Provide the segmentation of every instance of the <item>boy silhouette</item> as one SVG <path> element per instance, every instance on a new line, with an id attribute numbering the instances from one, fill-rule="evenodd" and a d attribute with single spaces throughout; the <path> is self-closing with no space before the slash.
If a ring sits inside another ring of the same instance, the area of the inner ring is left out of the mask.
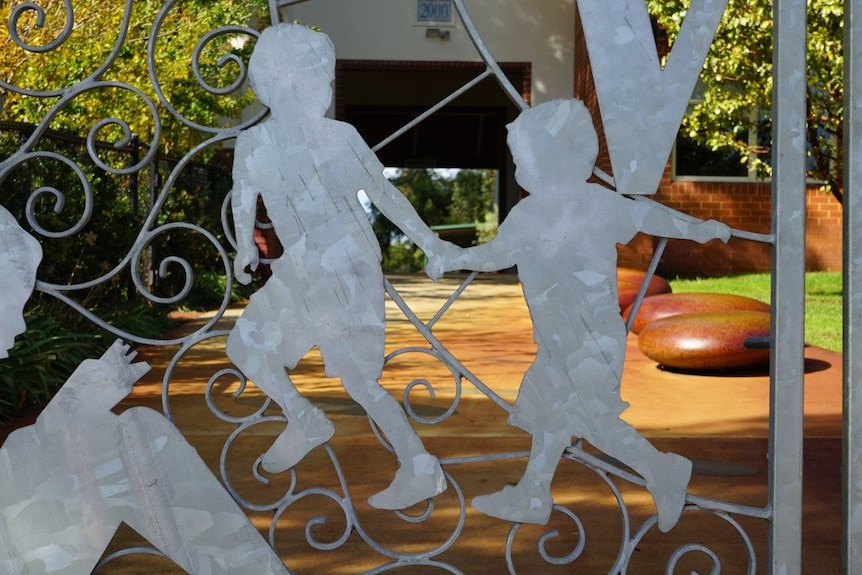
<path id="1" fill-rule="evenodd" d="M 684 506 L 692 462 L 678 454 L 661 452 L 619 416 L 629 406 L 619 397 L 627 330 L 620 315 L 616 279 L 617 243 L 627 243 L 639 232 L 704 242 L 717 237 L 727 242 L 731 229 L 713 220 L 694 224 L 586 181 L 591 176 L 598 152 L 598 140 L 587 108 L 578 100 L 555 100 L 527 110 L 508 126 L 508 141 L 516 166 L 516 181 L 531 194 L 519 202 L 510 212 L 491 242 L 465 250 L 454 258 L 429 262 L 429 276 L 438 277 L 444 268 L 489 271 L 518 266 L 518 274 L 532 318 L 538 351 L 534 362 L 525 374 L 508 422 L 532 434 L 532 448 L 522 480 L 495 493 L 474 498 L 471 504 L 480 512 L 510 521 L 546 524 L 552 509 L 551 482 L 561 456 L 574 436 L 585 439 L 605 453 L 625 463 L 643 477 L 657 507 L 659 528 L 666 532 L 676 524 Z"/>
<path id="2" fill-rule="evenodd" d="M 258 40 L 249 63 L 249 80 L 259 100 L 270 108 L 270 117 L 239 135 L 235 151 L 232 204 L 238 249 L 233 269 L 239 282 L 250 282 L 246 268 L 256 269 L 260 259 L 253 238 L 257 200 L 261 197 L 285 253 L 271 264 L 272 277 L 254 295 L 230 334 L 227 344 L 227 357 L 282 408 L 289 425 L 260 459 L 262 469 L 275 473 L 294 467 L 308 452 L 332 438 L 334 426 L 324 413 L 300 394 L 287 374 L 314 345 L 320 350 L 328 377 L 340 377 L 346 392 L 361 405 L 390 442 L 401 466 L 389 487 L 369 498 L 369 504 L 382 509 L 402 509 L 438 494 L 447 487 L 438 459 L 428 453 L 407 419 L 402 407 L 379 383 L 384 361 L 384 289 L 380 248 L 357 194 L 362 189 L 376 206 L 432 259 L 437 251 L 450 249 L 424 224 L 408 201 L 383 175 L 383 166 L 351 125 L 324 117 L 331 103 L 335 58 L 334 49 L 327 35 L 293 24 L 280 24 L 266 29 Z"/>

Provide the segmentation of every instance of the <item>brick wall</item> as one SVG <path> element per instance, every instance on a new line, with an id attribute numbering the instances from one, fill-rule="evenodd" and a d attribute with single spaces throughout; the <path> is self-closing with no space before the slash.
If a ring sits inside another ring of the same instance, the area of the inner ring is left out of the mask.
<path id="1" fill-rule="evenodd" d="M 842 269 L 843 208 L 830 193 L 815 188 L 809 190 L 806 203 L 808 211 L 806 221 L 807 228 L 806 251 L 806 264 L 809 270 L 828 270 L 837 271 Z"/>
<path id="2" fill-rule="evenodd" d="M 771 231 L 771 192 L 769 183 L 672 181 L 668 170 L 654 199 L 674 209 L 702 219 L 717 219 L 736 229 L 766 234 Z M 726 245 L 716 240 L 703 245 L 688 241 L 673 240 L 669 242 L 659 268 L 659 273 L 667 277 L 682 276 L 708 276 L 770 271 L 770 246 L 740 239 L 732 239 Z M 809 271 L 831 270 L 838 271 L 842 269 L 842 208 L 829 192 L 821 191 L 818 186 L 809 186 L 807 193 L 806 240 L 806 266 Z M 642 269 L 649 264 L 657 239 L 639 235 L 630 245 L 620 247 L 620 265 Z"/>

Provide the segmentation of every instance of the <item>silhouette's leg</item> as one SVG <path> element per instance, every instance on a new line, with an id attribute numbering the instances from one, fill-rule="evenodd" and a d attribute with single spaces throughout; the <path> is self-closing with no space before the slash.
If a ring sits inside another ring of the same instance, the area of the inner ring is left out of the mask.
<path id="1" fill-rule="evenodd" d="M 569 446 L 571 438 L 539 431 L 533 435 L 530 457 L 524 474 L 517 484 L 505 486 L 502 490 L 492 494 L 475 497 L 471 503 L 474 508 L 484 514 L 513 522 L 545 525 L 549 520 L 553 504 L 551 492 L 551 483 L 564 450 Z"/>
<path id="2" fill-rule="evenodd" d="M 325 413 L 297 392 L 291 395 L 282 394 L 281 405 L 288 424 L 285 429 L 261 457 L 261 468 L 270 473 L 278 473 L 288 470 L 296 465 L 313 449 L 329 441 L 335 433 L 335 427 Z M 290 387 L 295 389 L 291 382 Z"/>
<path id="3" fill-rule="evenodd" d="M 47 568 L 52 575 L 76 575 L 92 572 L 120 523 L 111 524 L 110 518 L 102 516 L 87 524 L 82 516 L 74 518 L 75 522 L 66 526 L 69 516 L 67 508 L 71 502 L 67 499 L 52 499 L 35 500 L 31 506 L 42 506 L 39 518 L 34 518 L 27 508 L 6 522 L 0 517 L 0 573 L 9 574 L 46 573 Z M 94 509 L 88 518 L 93 519 L 99 512 Z M 54 523 L 49 519 L 60 519 Z"/>
<path id="4" fill-rule="evenodd" d="M 439 461 L 425 449 L 424 445 L 410 424 L 402 407 L 397 400 L 373 379 L 362 379 L 354 380 L 346 377 L 342 379 L 346 391 L 365 409 L 369 416 L 386 436 L 392 446 L 400 465 L 395 477 L 387 488 L 369 498 L 368 502 L 371 506 L 382 509 L 404 509 L 439 494 L 446 489 L 446 482 Z"/>
<path id="5" fill-rule="evenodd" d="M 271 320 L 253 320 L 258 311 L 252 308 L 252 301 L 229 335 L 227 346 L 227 356 L 237 367 L 281 407 L 289 424 L 261 458 L 261 465 L 265 471 L 272 473 L 282 472 L 298 464 L 308 452 L 329 440 L 335 432 L 334 426 L 324 413 L 299 393 L 284 368 L 284 363 L 295 366 L 307 349 L 285 343 L 269 346 L 263 342 L 274 333 L 281 334 L 281 325 Z"/>
<path id="6" fill-rule="evenodd" d="M 658 513 L 658 525 L 661 531 L 666 532 L 676 524 L 684 507 L 687 487 L 691 474 L 692 463 L 681 455 L 660 452 L 634 428 L 620 417 L 628 405 L 620 399 L 619 388 L 623 366 L 624 348 L 606 349 L 604 354 L 583 358 L 568 368 L 569 379 L 576 383 L 576 389 L 561 408 L 567 413 L 572 425 L 572 434 L 588 441 L 606 454 L 619 460 L 633 469 L 645 479 L 647 488 L 654 500 Z M 614 339 L 622 341 L 622 335 L 618 334 Z"/>
<path id="7" fill-rule="evenodd" d="M 383 276 L 377 263 L 355 259 L 349 260 L 346 254 L 342 261 L 352 261 L 349 269 L 343 270 L 338 280 L 339 289 L 332 292 L 328 308 L 338 310 L 338 313 L 322 313 L 321 321 L 327 323 L 326 338 L 317 340 L 329 377 L 340 377 L 345 390 L 366 412 L 392 445 L 400 466 L 393 481 L 386 489 L 368 499 L 370 506 L 383 509 L 403 509 L 435 496 L 446 489 L 446 481 L 438 460 L 426 450 L 421 440 L 411 425 L 400 403 L 379 384 L 385 357 L 385 319 L 383 291 Z M 346 300 L 341 294 L 344 290 L 352 295 Z"/>
<path id="8" fill-rule="evenodd" d="M 136 408 L 122 413 L 122 432 L 130 449 L 127 460 L 130 477 L 126 484 L 128 505 L 113 507 L 126 522 L 180 566 L 191 574 L 222 575 L 282 575 L 288 573 L 280 559 L 194 450 L 168 420 L 152 410 Z"/>
<path id="9" fill-rule="evenodd" d="M 643 477 L 646 482 L 646 487 L 652 496 L 658 512 L 658 527 L 663 532 L 667 532 L 675 526 L 683 510 L 688 483 L 691 476 L 692 464 L 689 459 L 674 453 L 665 453 L 658 450 L 632 426 L 618 418 L 609 419 L 601 423 L 602 432 L 590 437 L 584 437 L 597 448 L 627 465 Z"/>
<path id="10" fill-rule="evenodd" d="M 0 574 L 24 574 L 47 573 L 62 575 L 77 575 L 92 572 L 110 542 L 120 523 L 103 503 L 106 483 L 113 482 L 116 476 L 122 476 L 122 459 L 115 440 L 114 414 L 108 412 L 103 419 L 74 420 L 65 418 L 65 414 L 58 409 L 56 419 L 64 422 L 57 425 L 45 425 L 46 419 L 13 432 L 0 451 Z"/>

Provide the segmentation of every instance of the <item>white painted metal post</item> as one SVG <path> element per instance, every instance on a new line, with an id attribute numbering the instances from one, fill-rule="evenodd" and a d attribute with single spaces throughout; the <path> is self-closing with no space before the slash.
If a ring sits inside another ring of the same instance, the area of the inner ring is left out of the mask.
<path id="1" fill-rule="evenodd" d="M 773 515 L 769 533 L 769 573 L 785 575 L 798 575 L 801 571 L 801 527 L 804 342 L 805 231 L 806 89 L 806 0 L 776 0 L 774 4 L 773 107 L 773 175 L 772 194 L 775 243 L 773 258 L 772 293 L 773 310 L 772 325 L 771 396 L 769 502 Z"/>
<path id="2" fill-rule="evenodd" d="M 862 365 L 858 359 L 860 350 L 857 331 L 862 325 L 862 236 L 854 231 L 861 228 L 859 220 L 862 216 L 859 206 L 862 181 L 862 67 L 862 13 L 855 2 L 845 2 L 844 83 L 845 92 L 844 119 L 844 229 L 843 290 L 844 308 L 843 341 L 844 414 L 843 473 L 843 572 L 848 575 L 862 571 L 862 486 L 859 481 L 862 476 L 862 444 L 857 437 L 862 416 Z"/>

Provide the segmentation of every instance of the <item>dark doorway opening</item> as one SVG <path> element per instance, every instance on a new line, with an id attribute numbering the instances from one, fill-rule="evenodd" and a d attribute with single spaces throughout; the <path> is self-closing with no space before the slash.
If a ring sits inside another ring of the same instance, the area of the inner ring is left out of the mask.
<path id="1" fill-rule="evenodd" d="M 490 169 L 499 169 L 505 154 L 505 127 L 507 116 L 505 108 L 447 107 L 425 120 L 378 151 L 378 156 L 385 165 L 396 167 L 408 167 Z M 403 106 L 398 107 L 368 106 L 349 106 L 346 111 L 346 121 L 354 125 L 367 142 L 373 145 L 380 142 L 425 111 L 423 107 Z"/>
<path id="2" fill-rule="evenodd" d="M 401 167 L 489 169 L 499 170 L 498 195 L 500 217 L 504 216 L 521 195 L 514 182 L 512 161 L 506 145 L 506 124 L 517 117 L 520 107 L 512 103 L 493 77 L 488 77 L 425 120 L 379 150 L 377 155 L 387 167 Z M 335 117 L 353 124 L 369 145 L 374 146 L 475 78 L 485 70 L 484 62 L 431 62 L 340 60 L 337 64 Z M 509 80 L 528 102 L 530 91 L 530 63 L 505 63 L 500 65 Z"/>

